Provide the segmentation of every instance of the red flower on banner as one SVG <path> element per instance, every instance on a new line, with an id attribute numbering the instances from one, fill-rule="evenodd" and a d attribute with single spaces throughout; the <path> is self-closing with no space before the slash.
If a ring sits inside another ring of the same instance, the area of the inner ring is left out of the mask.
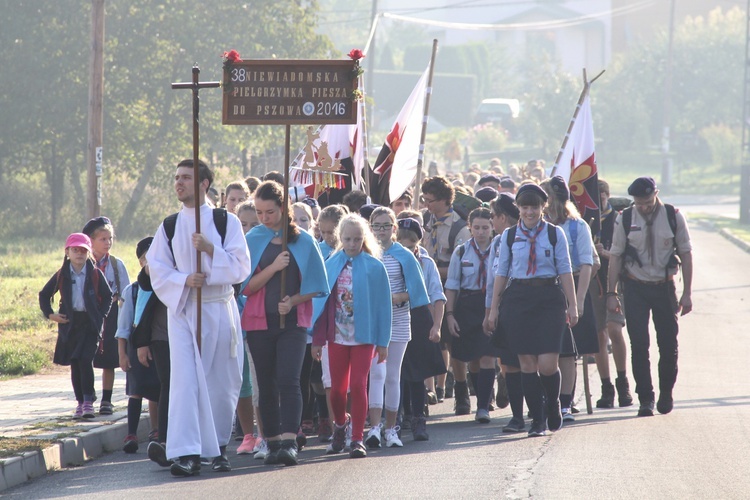
<path id="1" fill-rule="evenodd" d="M 223 52 L 223 56 L 224 62 L 230 64 L 238 62 L 242 62 L 242 58 L 241 60 L 240 55 L 235 49 L 231 49 L 233 50 Z"/>
<path id="2" fill-rule="evenodd" d="M 349 57 L 354 60 L 357 61 L 365 57 L 365 54 L 359 49 L 352 49 L 348 54 Z"/>

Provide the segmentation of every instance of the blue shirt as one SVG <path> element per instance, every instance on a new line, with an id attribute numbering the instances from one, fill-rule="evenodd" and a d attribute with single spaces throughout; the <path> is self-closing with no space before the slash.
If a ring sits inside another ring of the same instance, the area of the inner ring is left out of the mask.
<path id="1" fill-rule="evenodd" d="M 72 306 L 74 311 L 85 312 L 86 310 L 84 299 L 84 290 L 86 278 L 86 265 L 83 266 L 80 272 L 76 272 L 71 263 L 70 267 L 72 286 Z"/>
<path id="2" fill-rule="evenodd" d="M 492 304 L 492 297 L 494 284 L 497 268 L 499 262 L 500 246 L 502 242 L 502 235 L 500 234 L 495 236 L 490 245 L 490 253 L 488 258 L 487 271 L 487 286 L 485 302 L 485 305 L 488 309 Z"/>
<path id="3" fill-rule="evenodd" d="M 572 271 L 575 273 L 579 272 L 582 265 L 593 265 L 593 257 L 594 247 L 590 227 L 581 219 L 568 218 L 561 226 L 565 232 L 568 242 Z"/>
<path id="4" fill-rule="evenodd" d="M 549 240 L 547 229 L 543 228 L 536 238 L 536 260 L 537 268 L 536 273 L 527 275 L 528 260 L 530 245 L 522 231 L 517 228 L 515 240 L 512 245 L 512 256 L 507 244 L 508 228 L 504 231 L 501 238 L 499 259 L 497 263 L 496 276 L 509 277 L 513 279 L 550 278 L 560 275 L 572 273 L 567 240 L 564 230 L 556 226 L 557 242 L 554 248 Z M 547 225 L 545 221 L 539 222 Z"/>
<path id="5" fill-rule="evenodd" d="M 441 300 L 446 302 L 446 297 L 443 292 L 443 288 L 438 269 L 436 264 L 432 258 L 429 255 L 426 249 L 420 246 L 418 246 L 420 254 L 419 260 L 423 270 L 424 280 L 428 295 L 431 305 Z"/>
<path id="6" fill-rule="evenodd" d="M 132 332 L 135 315 L 135 304 L 133 300 L 133 295 L 132 290 L 133 284 L 128 284 L 123 291 L 123 301 L 118 313 L 118 321 L 117 330 L 115 334 L 115 338 L 129 339 Z"/>
<path id="7" fill-rule="evenodd" d="M 474 238 L 456 248 L 451 257 L 446 280 L 445 288 L 458 291 L 459 289 L 468 290 L 481 290 L 480 281 L 478 278 L 478 274 L 480 267 L 480 260 L 471 244 Z M 489 251 L 491 247 L 488 247 L 484 252 L 480 249 L 482 253 L 488 253 L 485 263 L 485 269 L 490 265 Z M 463 256 L 459 255 L 463 252 Z"/>

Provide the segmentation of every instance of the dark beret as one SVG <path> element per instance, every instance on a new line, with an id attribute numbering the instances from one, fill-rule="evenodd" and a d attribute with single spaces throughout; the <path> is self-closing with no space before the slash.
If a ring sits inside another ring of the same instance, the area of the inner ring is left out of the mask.
<path id="1" fill-rule="evenodd" d="M 628 194 L 635 197 L 648 197 L 656 191 L 657 187 L 655 180 L 652 177 L 645 176 L 635 179 L 633 182 L 628 188 Z"/>
<path id="2" fill-rule="evenodd" d="M 498 192 L 493 187 L 487 186 L 478 190 L 475 194 L 475 198 L 476 198 L 483 202 L 489 202 L 493 200 L 498 196 Z"/>
<path id="3" fill-rule="evenodd" d="M 423 230 L 421 224 L 415 218 L 411 218 L 398 219 L 398 225 L 399 229 L 406 229 L 414 232 L 421 241 L 423 234 Z"/>
<path id="4" fill-rule="evenodd" d="M 546 192 L 539 185 L 532 183 L 528 183 L 521 186 L 518 190 L 516 194 L 516 199 L 520 198 L 522 194 L 529 192 L 534 193 L 541 197 L 542 201 L 545 202 L 548 200 L 548 196 Z"/>
<path id="5" fill-rule="evenodd" d="M 365 204 L 367 205 L 363 205 L 359 210 L 359 214 L 366 220 L 369 221 L 371 215 L 374 210 L 380 206 L 376 204 Z"/>
<path id="6" fill-rule="evenodd" d="M 315 198 L 311 197 L 308 197 L 301 201 L 303 203 L 311 207 L 311 208 L 315 208 L 319 207 L 319 203 L 318 202 Z"/>
<path id="7" fill-rule="evenodd" d="M 90 237 L 92 236 L 95 231 L 106 225 L 111 225 L 110 219 L 104 216 L 100 216 L 92 219 L 87 222 L 84 226 L 82 232 Z"/>
<path id="8" fill-rule="evenodd" d="M 500 187 L 505 188 L 516 188 L 516 183 L 511 177 L 507 176 L 506 177 L 502 177 L 500 180 Z"/>
<path id="9" fill-rule="evenodd" d="M 564 202 L 570 199 L 570 191 L 568 187 L 567 183 L 563 177 L 557 175 L 550 178 L 550 187 L 555 195 Z"/>
<path id="10" fill-rule="evenodd" d="M 144 238 L 137 243 L 136 250 L 136 255 L 138 259 L 145 254 L 149 249 L 153 241 L 153 237 L 149 236 L 149 237 Z"/>
<path id="11" fill-rule="evenodd" d="M 491 174 L 490 174 L 482 176 L 479 180 L 478 183 L 480 185 L 486 182 L 494 182 L 500 184 L 501 180 L 498 176 Z"/>
<path id="12" fill-rule="evenodd" d="M 520 213 L 518 208 L 515 203 L 515 195 L 508 193 L 500 193 L 496 200 L 493 202 L 494 206 L 498 207 L 502 212 L 516 219 L 520 218 Z"/>

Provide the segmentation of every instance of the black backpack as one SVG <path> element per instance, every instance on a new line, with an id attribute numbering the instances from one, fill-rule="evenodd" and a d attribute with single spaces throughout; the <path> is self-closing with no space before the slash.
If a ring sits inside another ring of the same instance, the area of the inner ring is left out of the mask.
<path id="1" fill-rule="evenodd" d="M 213 218 L 215 226 L 221 237 L 222 244 L 224 243 L 226 234 L 227 224 L 227 211 L 223 208 L 213 208 Z M 163 222 L 164 230 L 168 240 L 168 245 L 172 254 L 173 259 L 174 257 L 174 253 L 172 243 L 176 228 L 176 224 L 179 213 L 174 213 L 165 218 Z"/>
<path id="2" fill-rule="evenodd" d="M 665 278 L 669 273 L 669 269 L 679 267 L 681 260 L 677 252 L 676 246 L 674 243 L 674 237 L 677 231 L 676 208 L 670 204 L 664 203 L 665 208 L 669 225 L 673 235 L 673 253 L 669 260 L 665 273 Z M 642 265 L 635 249 L 627 240 L 628 239 L 632 223 L 633 204 L 622 210 L 622 223 L 626 238 L 626 248 L 623 257 L 630 257 L 641 267 Z"/>

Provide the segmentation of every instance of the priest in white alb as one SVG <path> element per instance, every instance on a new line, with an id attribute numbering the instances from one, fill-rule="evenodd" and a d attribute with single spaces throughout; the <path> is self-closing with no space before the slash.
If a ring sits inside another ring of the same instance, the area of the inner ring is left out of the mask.
<path id="1" fill-rule="evenodd" d="M 213 471 L 232 470 L 226 454 L 242 379 L 242 332 L 232 284 L 242 282 L 250 273 L 250 258 L 240 222 L 233 214 L 214 209 L 205 203 L 205 194 L 213 180 L 213 174 L 203 162 L 199 162 L 200 197 L 197 201 L 200 207 L 200 233 L 196 233 L 193 161 L 188 159 L 179 163 L 175 172 L 174 187 L 182 207 L 176 216 L 169 216 L 157 230 L 147 257 L 154 292 L 167 307 L 171 370 L 168 435 L 166 441 L 166 455 L 172 461 L 171 473 L 176 476 L 190 476 L 198 474 L 201 466 L 200 457 L 213 457 Z M 201 348 L 199 352 L 196 336 L 197 316 L 196 291 L 201 288 Z M 201 253 L 201 272 L 197 273 L 197 249 Z"/>

